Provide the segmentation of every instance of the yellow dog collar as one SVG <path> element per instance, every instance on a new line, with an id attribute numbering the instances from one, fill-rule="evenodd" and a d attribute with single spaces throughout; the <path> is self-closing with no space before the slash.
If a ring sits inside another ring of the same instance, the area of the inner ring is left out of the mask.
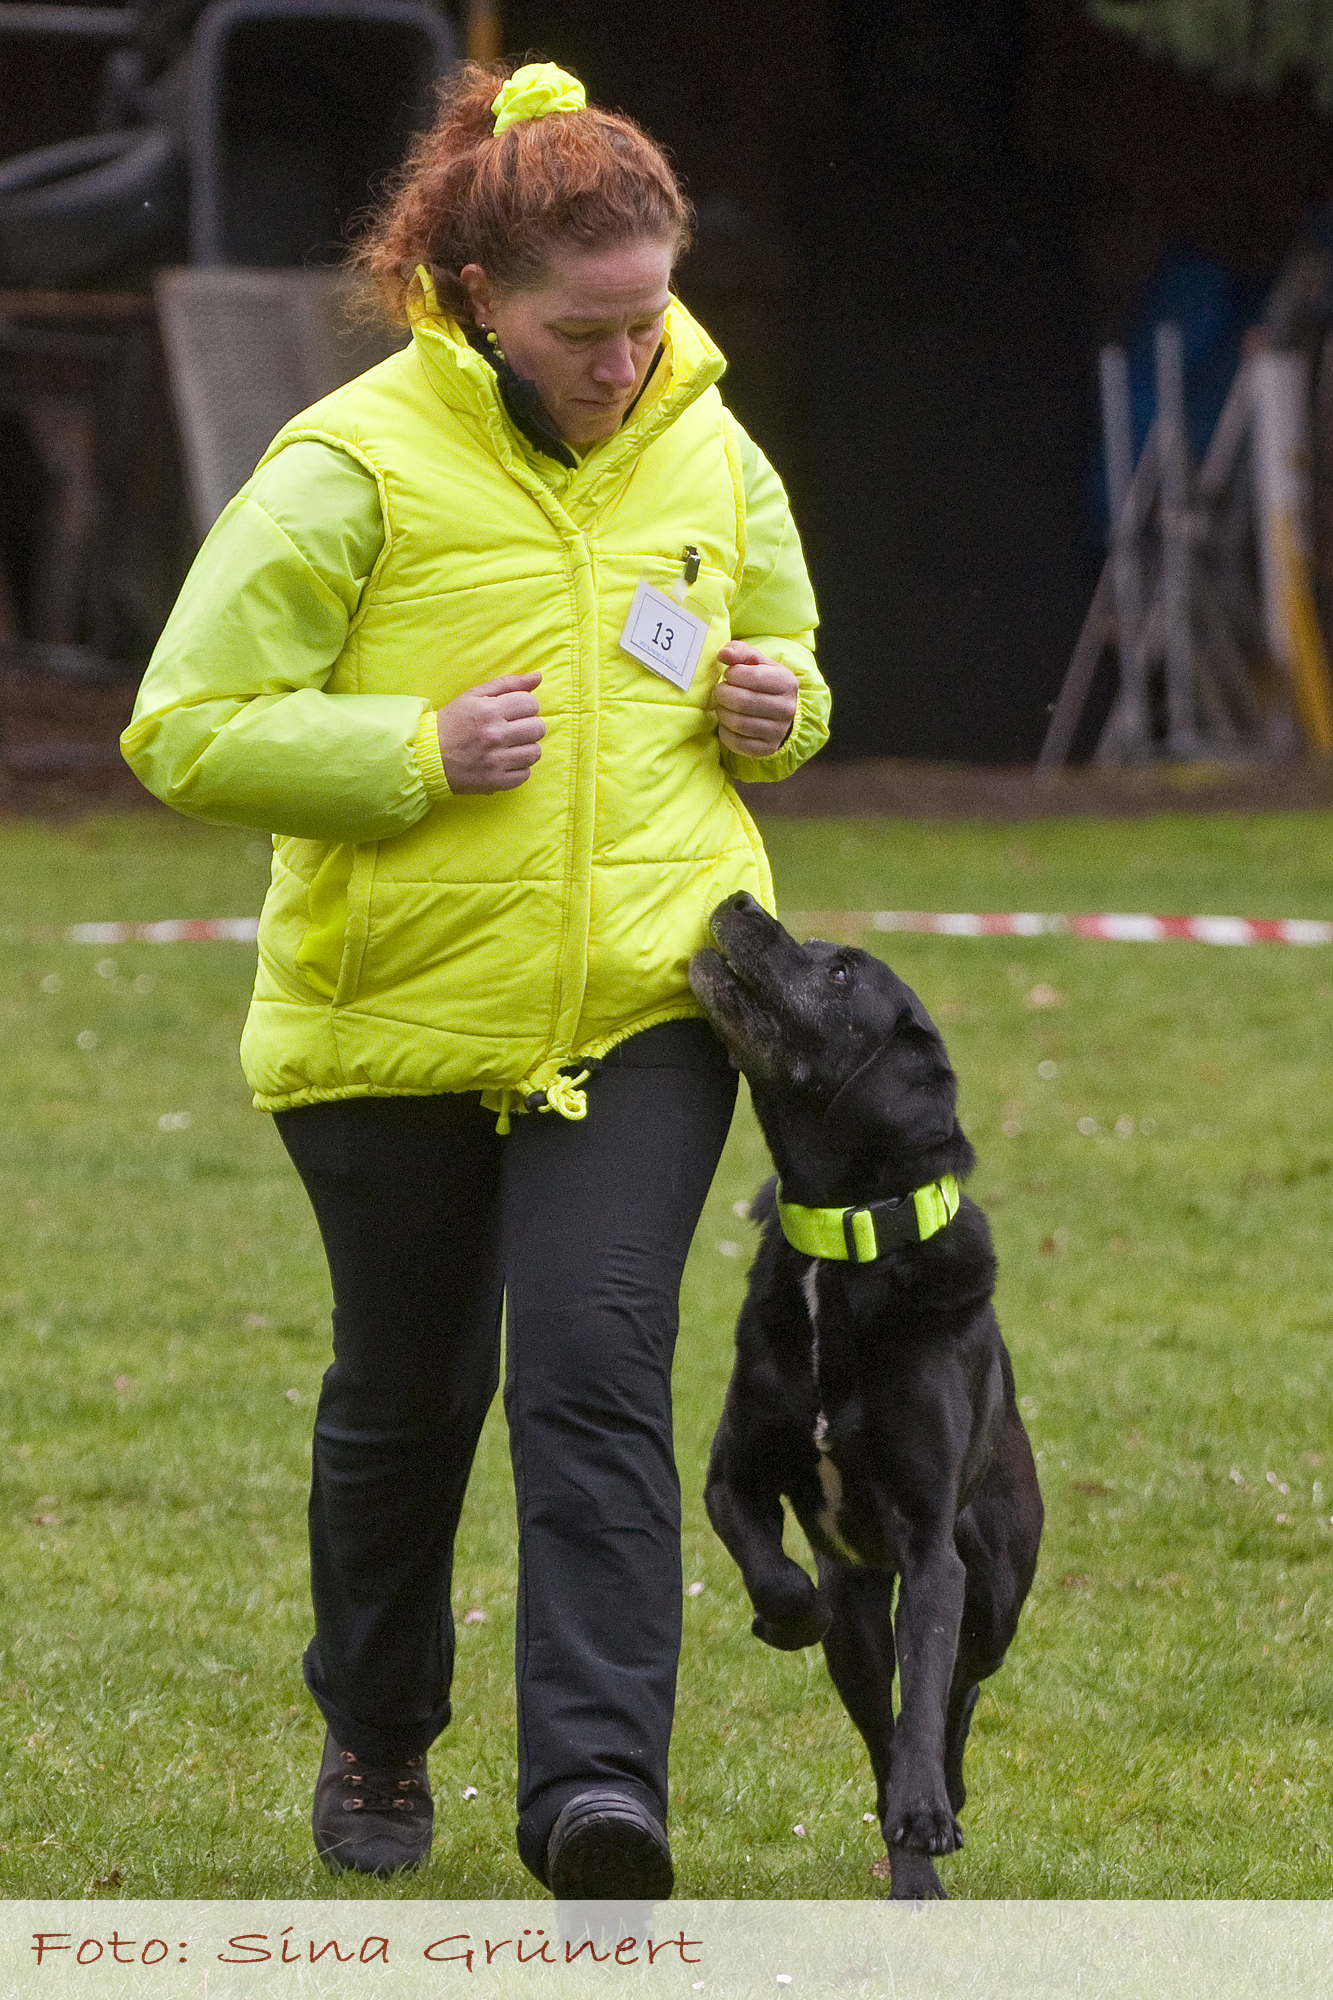
<path id="1" fill-rule="evenodd" d="M 809 1256 L 861 1264 L 871 1263 L 905 1245 L 926 1241 L 952 1221 L 960 1206 L 960 1193 L 955 1176 L 946 1175 L 904 1197 L 845 1208 L 812 1208 L 784 1201 L 779 1188 L 777 1207 L 783 1234 L 794 1249 Z"/>

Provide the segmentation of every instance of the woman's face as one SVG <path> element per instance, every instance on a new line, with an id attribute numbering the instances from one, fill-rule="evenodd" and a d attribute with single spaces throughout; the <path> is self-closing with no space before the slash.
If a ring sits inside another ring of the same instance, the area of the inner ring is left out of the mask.
<path id="1" fill-rule="evenodd" d="M 581 452 L 613 436 L 643 385 L 661 339 L 673 259 L 671 243 L 639 239 L 603 250 L 568 250 L 554 256 L 540 284 L 511 293 L 494 290 L 480 265 L 465 265 L 460 276 L 471 298 L 478 326 L 495 332 L 500 348 L 518 375 L 533 381 L 561 438 Z"/>

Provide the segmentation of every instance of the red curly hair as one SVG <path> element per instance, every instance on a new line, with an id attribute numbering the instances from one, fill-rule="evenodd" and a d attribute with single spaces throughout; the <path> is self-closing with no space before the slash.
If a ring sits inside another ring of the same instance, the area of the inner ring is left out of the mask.
<path id="1" fill-rule="evenodd" d="M 437 120 L 415 140 L 350 257 L 378 311 L 403 324 L 418 264 L 430 270 L 442 308 L 464 324 L 472 320 L 472 307 L 458 274 L 468 263 L 477 263 L 500 292 L 526 289 L 541 283 L 558 249 L 598 250 L 634 240 L 666 241 L 677 258 L 691 241 L 693 213 L 664 151 L 632 119 L 591 107 L 518 123 L 496 137 L 491 104 L 514 65 L 462 64 L 439 85 Z"/>

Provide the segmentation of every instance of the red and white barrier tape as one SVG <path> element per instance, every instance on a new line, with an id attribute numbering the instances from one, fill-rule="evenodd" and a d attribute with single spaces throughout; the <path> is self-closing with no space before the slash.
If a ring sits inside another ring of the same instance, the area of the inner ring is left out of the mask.
<path id="1" fill-rule="evenodd" d="M 788 925 L 812 934 L 825 929 L 840 933 L 911 932 L 960 937 L 1012 936 L 1016 937 L 1071 936 L 1121 942 L 1191 941 L 1216 945 L 1247 945 L 1266 943 L 1309 946 L 1333 944 L 1333 922 L 1307 919 L 1248 919 L 1220 916 L 1185 917 L 1126 914 L 957 913 L 824 911 L 783 913 Z M 65 942 L 100 945 L 140 942 L 222 941 L 253 943 L 259 920 L 252 918 L 175 920 L 147 923 L 88 923 L 71 926 L 63 933 Z"/>
<path id="2" fill-rule="evenodd" d="M 148 923 L 85 923 L 72 926 L 64 932 L 65 942 L 100 945 L 108 945 L 135 942 L 171 943 L 183 941 L 208 941 L 253 942 L 257 936 L 258 918 L 251 917 L 234 919 L 173 920 Z"/>
<path id="3" fill-rule="evenodd" d="M 1310 946 L 1333 944 L 1333 922 L 1304 919 L 1248 919 L 1220 916 L 1163 916 L 1132 914 L 1097 914 L 862 912 L 795 912 L 783 919 L 791 926 L 816 931 L 823 926 L 839 931 L 917 932 L 960 937 L 1011 936 L 1015 937 L 1072 936 L 1122 942 L 1191 941 L 1216 945 L 1247 945 L 1269 943 Z"/>

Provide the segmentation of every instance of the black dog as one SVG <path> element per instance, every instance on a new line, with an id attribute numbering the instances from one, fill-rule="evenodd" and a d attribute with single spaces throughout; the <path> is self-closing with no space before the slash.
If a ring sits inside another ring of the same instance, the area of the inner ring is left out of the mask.
<path id="1" fill-rule="evenodd" d="M 711 945 L 692 959 L 691 986 L 746 1078 L 779 1175 L 754 1204 L 764 1229 L 738 1326 L 736 1363 L 711 1456 L 705 1500 L 712 1524 L 739 1565 L 757 1614 L 751 1629 L 769 1644 L 790 1650 L 822 1640 L 831 1676 L 871 1755 L 895 1899 L 944 1895 L 930 1857 L 960 1846 L 964 1748 L 980 1681 L 1001 1666 L 1033 1577 L 1044 1514 L 1031 1449 L 1016 1404 L 1011 1364 L 990 1302 L 996 1268 L 986 1218 L 956 1187 L 975 1157 L 955 1118 L 956 1082 L 941 1039 L 917 997 L 877 958 L 817 940 L 801 946 L 747 894 L 725 900 L 711 915 Z M 815 1554 L 819 1587 L 782 1550 L 782 1496 L 787 1496 Z M 901 1710 L 895 1724 L 891 1698 L 897 1658 Z"/>

